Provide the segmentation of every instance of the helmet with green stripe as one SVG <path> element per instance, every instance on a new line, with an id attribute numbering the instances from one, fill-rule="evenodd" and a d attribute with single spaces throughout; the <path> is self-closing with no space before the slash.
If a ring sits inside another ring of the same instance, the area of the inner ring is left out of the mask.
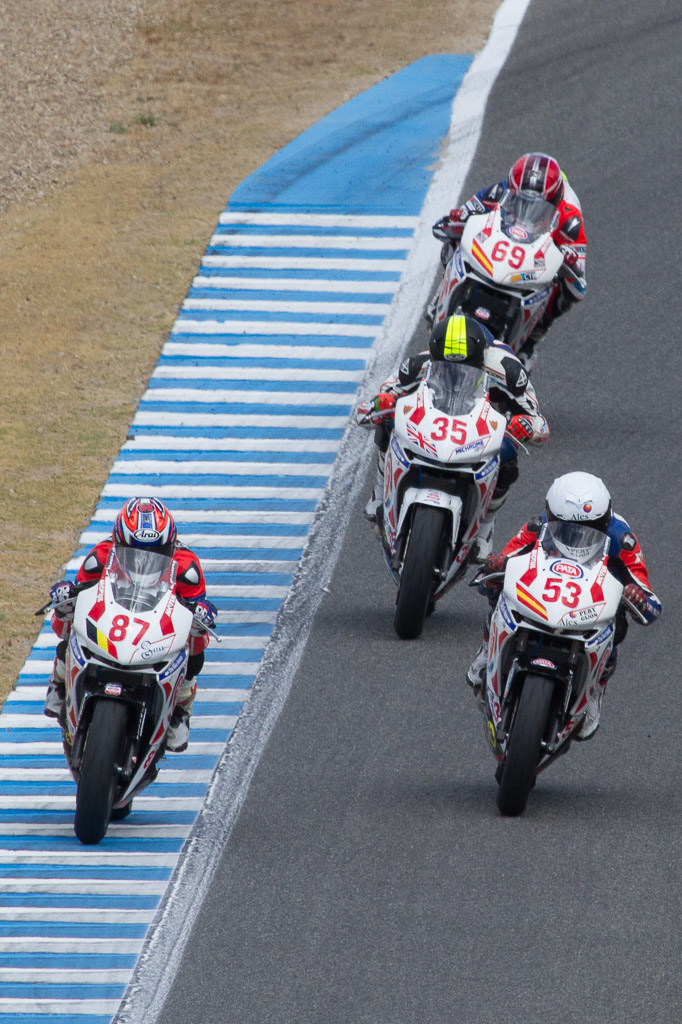
<path id="1" fill-rule="evenodd" d="M 448 361 L 462 363 L 480 368 L 484 365 L 485 349 L 495 341 L 490 331 L 476 320 L 461 314 L 454 314 L 436 325 L 430 338 L 429 347 L 431 358 L 435 361 Z"/>

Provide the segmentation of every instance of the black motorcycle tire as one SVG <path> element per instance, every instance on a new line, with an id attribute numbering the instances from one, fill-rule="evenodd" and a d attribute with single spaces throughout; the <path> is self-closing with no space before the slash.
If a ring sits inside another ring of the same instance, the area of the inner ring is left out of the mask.
<path id="1" fill-rule="evenodd" d="M 434 573 L 442 537 L 447 521 L 445 510 L 427 506 L 418 506 L 414 511 L 412 525 L 404 558 L 397 598 L 394 625 L 397 635 L 402 639 L 414 639 L 421 635 L 433 594 L 435 579 Z"/>
<path id="2" fill-rule="evenodd" d="M 127 710 L 124 704 L 111 700 L 98 700 L 94 709 L 86 740 L 78 781 L 74 830 L 77 837 L 83 844 L 92 845 L 99 843 L 108 830 L 117 785 L 116 768 L 122 753 L 127 723 Z"/>
<path id="3" fill-rule="evenodd" d="M 528 674 L 524 680 L 515 716 L 510 731 L 505 759 L 502 768 L 497 797 L 498 810 L 505 816 L 518 816 L 525 810 L 530 792 L 534 784 L 536 768 L 539 760 L 541 743 L 548 719 L 554 688 L 552 681 L 541 676 Z"/>

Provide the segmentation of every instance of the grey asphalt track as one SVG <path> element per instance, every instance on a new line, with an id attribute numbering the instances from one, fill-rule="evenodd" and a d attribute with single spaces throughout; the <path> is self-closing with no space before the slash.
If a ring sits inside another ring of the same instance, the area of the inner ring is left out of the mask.
<path id="1" fill-rule="evenodd" d="M 643 544 L 654 586 L 664 603 L 663 619 L 648 631 L 632 625 L 605 702 L 602 727 L 592 742 L 574 748 L 541 777 L 521 820 L 503 820 L 495 808 L 494 762 L 463 674 L 478 645 L 486 604 L 464 585 L 455 588 L 416 642 L 400 642 L 391 630 L 395 590 L 358 504 L 293 688 L 260 763 L 161 1016 L 159 1024 L 539 1024 L 550 1019 L 564 1024 L 664 1024 L 681 1019 L 679 674 L 680 394 L 681 139 L 682 15 L 678 0 L 533 1 L 488 104 L 483 136 L 468 182 L 471 191 L 503 175 L 516 155 L 539 148 L 557 155 L 582 199 L 589 244 L 587 300 L 555 326 L 540 359 L 534 381 L 553 432 L 546 449 L 521 465 L 522 476 L 498 521 L 499 544 L 541 506 L 553 476 L 579 467 L 602 475 Z"/>

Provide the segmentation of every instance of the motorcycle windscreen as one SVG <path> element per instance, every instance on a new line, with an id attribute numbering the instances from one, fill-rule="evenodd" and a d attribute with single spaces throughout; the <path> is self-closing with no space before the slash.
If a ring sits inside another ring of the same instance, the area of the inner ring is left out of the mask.
<path id="1" fill-rule="evenodd" d="M 593 565 L 602 560 L 608 549 L 610 542 L 606 534 L 595 529 L 586 522 L 569 522 L 558 520 L 548 520 L 547 524 L 542 536 L 541 541 L 544 550 L 550 555 L 557 553 L 574 561 L 586 566 Z"/>
<path id="2" fill-rule="evenodd" d="M 469 414 L 479 401 L 485 397 L 487 390 L 487 376 L 484 370 L 467 365 L 444 361 L 432 361 L 425 378 L 430 391 L 433 403 L 436 408 L 449 416 Z"/>
<path id="3" fill-rule="evenodd" d="M 508 191 L 503 196 L 499 205 L 502 229 L 506 235 L 516 241 L 533 242 L 543 235 L 551 231 L 558 216 L 556 208 L 551 204 L 539 197 L 533 198 L 525 198 Z"/>
<path id="4" fill-rule="evenodd" d="M 171 588 L 172 559 L 167 555 L 152 551 L 115 544 L 114 557 L 108 572 L 108 576 L 116 602 L 131 611 L 148 611 L 156 606 L 160 600 Z"/>

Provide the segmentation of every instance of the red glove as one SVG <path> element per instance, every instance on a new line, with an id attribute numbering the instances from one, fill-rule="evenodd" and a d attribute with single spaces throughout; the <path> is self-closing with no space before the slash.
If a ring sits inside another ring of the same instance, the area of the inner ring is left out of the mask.
<path id="1" fill-rule="evenodd" d="M 397 397 L 395 394 L 388 392 L 381 392 L 372 399 L 366 401 L 359 404 L 356 414 L 356 420 L 358 424 L 363 425 L 368 423 L 377 424 L 393 415 Z"/>
<path id="2" fill-rule="evenodd" d="M 565 265 L 570 268 L 575 266 L 578 261 L 579 257 L 578 253 L 571 246 L 564 246 L 562 249 Z"/>
<path id="3" fill-rule="evenodd" d="M 631 583 L 625 586 L 623 594 L 624 598 L 634 605 L 641 614 L 646 615 L 648 607 L 647 598 L 645 591 L 635 584 Z"/>
<path id="4" fill-rule="evenodd" d="M 488 574 L 503 572 L 506 566 L 507 556 L 503 554 L 499 553 L 487 557 L 485 561 L 485 569 Z"/>
<path id="5" fill-rule="evenodd" d="M 442 241 L 459 241 L 462 235 L 465 224 L 469 216 L 469 211 L 464 207 L 451 210 L 449 214 L 443 217 L 434 225 L 432 230 L 435 237 Z"/>
<path id="6" fill-rule="evenodd" d="M 527 416 L 521 415 L 514 415 L 507 426 L 507 432 L 513 436 L 517 441 L 525 441 L 531 439 L 534 435 L 534 429 L 531 421 Z"/>

